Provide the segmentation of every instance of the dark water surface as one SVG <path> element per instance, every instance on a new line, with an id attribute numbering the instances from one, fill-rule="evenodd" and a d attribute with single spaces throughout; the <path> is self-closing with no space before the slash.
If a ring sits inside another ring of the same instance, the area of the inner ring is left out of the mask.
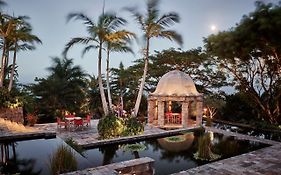
<path id="1" fill-rule="evenodd" d="M 139 151 L 129 151 L 124 148 L 126 144 L 115 144 L 89 149 L 84 151 L 82 157 L 79 153 L 75 152 L 75 156 L 78 163 L 78 169 L 84 169 L 90 167 L 94 167 L 122 161 L 129 160 L 141 157 L 150 157 L 155 160 L 154 166 L 156 174 L 162 175 L 174 173 L 208 163 L 207 161 L 201 161 L 194 159 L 193 155 L 198 149 L 198 135 L 193 133 L 187 133 L 180 136 L 183 139 L 177 142 L 172 142 L 164 138 L 150 139 L 144 141 L 136 142 L 137 143 L 145 146 L 145 150 Z M 36 174 L 45 175 L 50 174 L 49 165 L 51 156 L 61 144 L 65 144 L 59 137 L 54 139 L 40 139 L 14 142 L 12 143 L 0 143 L 1 147 L 0 173 L 14 173 L 21 172 L 21 174 Z M 234 137 L 228 137 L 215 133 L 211 135 L 211 149 L 213 153 L 221 155 L 221 159 L 227 158 L 261 148 L 266 147 L 267 145 L 255 142 L 242 140 L 238 140 Z"/>

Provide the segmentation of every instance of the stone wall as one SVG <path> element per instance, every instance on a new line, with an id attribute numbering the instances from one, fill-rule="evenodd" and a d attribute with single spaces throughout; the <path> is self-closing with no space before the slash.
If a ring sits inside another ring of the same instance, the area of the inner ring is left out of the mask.
<path id="1" fill-rule="evenodd" d="M 23 112 L 23 108 L 21 107 L 17 108 L 4 108 L 0 109 L 0 118 L 2 118 L 10 120 L 15 122 L 22 123 L 24 122 Z"/>
<path id="2" fill-rule="evenodd" d="M 113 175 L 117 174 L 130 175 L 154 175 L 155 173 L 154 164 L 154 160 L 151 158 L 147 157 L 143 157 L 143 158 L 134 159 L 126 161 L 115 163 L 110 164 L 93 168 L 89 168 L 84 170 L 76 171 L 63 174 L 66 175 L 76 175 L 80 174 L 87 175 L 91 174 L 100 175 Z"/>

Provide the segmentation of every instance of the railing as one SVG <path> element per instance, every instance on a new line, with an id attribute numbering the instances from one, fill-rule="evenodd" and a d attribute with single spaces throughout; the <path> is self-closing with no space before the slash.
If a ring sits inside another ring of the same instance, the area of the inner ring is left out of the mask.
<path id="1" fill-rule="evenodd" d="M 181 124 L 181 113 L 165 113 L 165 124 Z"/>

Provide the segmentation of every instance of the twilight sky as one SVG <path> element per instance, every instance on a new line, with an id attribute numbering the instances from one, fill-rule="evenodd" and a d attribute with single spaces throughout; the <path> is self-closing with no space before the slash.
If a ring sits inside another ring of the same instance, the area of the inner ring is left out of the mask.
<path id="1" fill-rule="evenodd" d="M 15 16 L 26 15 L 31 18 L 29 21 L 33 28 L 33 34 L 37 35 L 42 41 L 43 45 L 37 45 L 36 50 L 18 53 L 18 65 L 19 79 L 21 83 L 32 83 L 35 77 L 44 78 L 48 73 L 46 68 L 52 65 L 51 58 L 56 56 L 60 57 L 65 44 L 73 37 L 87 36 L 84 25 L 79 21 L 74 21 L 66 22 L 66 16 L 71 12 L 83 12 L 96 21 L 97 17 L 102 13 L 103 0 L 7 0 L 7 5 L 3 10 L 10 15 L 14 14 Z M 247 15 L 255 9 L 254 0 L 162 0 L 160 3 L 160 13 L 173 11 L 178 13 L 181 18 L 180 23 L 176 24 L 173 28 L 182 35 L 184 43 L 182 49 L 185 50 L 202 46 L 203 37 L 206 37 L 212 33 L 229 29 L 239 22 L 243 15 Z M 115 11 L 118 15 L 127 19 L 129 23 L 126 27 L 127 30 L 137 33 L 138 37 L 142 36 L 140 32 L 139 27 L 132 19 L 129 13 L 122 10 L 123 7 L 139 6 L 140 11 L 144 11 L 146 1 L 142 0 L 105 0 L 105 11 Z M 89 52 L 82 58 L 81 53 L 83 46 L 77 45 L 72 48 L 68 54 L 68 58 L 74 58 L 74 63 L 79 65 L 88 73 L 97 75 L 97 50 L 93 50 Z M 140 57 L 140 51 L 142 44 L 134 43 L 133 48 L 136 56 L 129 54 L 111 53 L 111 67 L 118 67 L 121 60 L 126 67 L 131 65 L 133 61 Z M 166 40 L 159 39 L 152 40 L 151 49 L 151 54 L 155 50 L 161 50 L 171 48 L 169 47 L 180 48 L 177 44 Z M 271 2 L 277 2 L 277 0 L 271 0 Z M 103 61 L 103 69 L 106 65 Z M 216 26 L 215 30 L 211 29 L 215 28 L 211 26 Z"/>

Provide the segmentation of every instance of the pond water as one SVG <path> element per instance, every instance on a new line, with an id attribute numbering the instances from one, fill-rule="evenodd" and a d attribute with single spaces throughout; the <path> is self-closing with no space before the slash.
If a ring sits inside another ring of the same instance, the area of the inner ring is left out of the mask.
<path id="1" fill-rule="evenodd" d="M 85 157 L 90 161 L 93 167 L 133 159 L 140 157 L 150 157 L 155 160 L 154 165 L 156 174 L 162 175 L 174 173 L 208 163 L 209 161 L 196 160 L 193 155 L 198 149 L 198 137 L 192 133 L 188 133 L 184 135 L 185 140 L 177 142 L 171 142 L 164 138 L 155 139 L 151 139 L 139 142 L 136 143 L 146 146 L 145 150 L 141 151 L 128 151 L 124 149 L 124 144 L 115 144 L 87 150 L 84 153 Z M 228 158 L 237 155 L 252 151 L 261 148 L 266 147 L 267 145 L 260 143 L 244 140 L 239 140 L 234 137 L 226 137 L 221 134 L 215 133 L 211 135 L 212 151 L 222 157 L 220 159 Z"/>
<path id="2" fill-rule="evenodd" d="M 198 134 L 192 133 L 186 133 L 179 136 L 180 140 L 174 140 L 167 138 L 160 138 L 144 140 L 145 141 L 134 142 L 134 144 L 143 145 L 143 149 L 136 151 L 131 151 L 125 148 L 127 144 L 114 144 L 90 149 L 83 151 L 83 156 L 76 152 L 74 153 L 78 163 L 78 169 L 84 169 L 90 167 L 94 167 L 122 161 L 129 160 L 141 157 L 150 157 L 156 161 L 154 163 L 155 173 L 161 175 L 174 173 L 208 163 L 207 161 L 196 160 L 193 155 L 198 151 Z M 38 174 L 45 175 L 50 174 L 50 170 L 49 165 L 51 156 L 60 145 L 66 145 L 59 137 L 54 139 L 41 139 L 13 142 L 15 143 L 0 143 L 1 149 L 8 145 L 9 155 L 6 159 L 2 152 L 0 153 L 2 160 L 0 160 L 0 173 L 14 173 L 21 172 L 21 174 Z M 267 145 L 251 141 L 239 140 L 234 137 L 228 137 L 215 133 L 209 133 L 211 144 L 210 148 L 214 154 L 220 155 L 222 159 L 234 156 L 261 148 L 266 147 Z M 14 151 L 16 156 L 13 156 Z"/>
<path id="3" fill-rule="evenodd" d="M 50 168 L 50 159 L 59 146 L 63 145 L 68 146 L 62 139 L 58 138 L 51 139 L 41 139 L 20 141 L 16 142 L 4 143 L 0 143 L 1 149 L 0 169 L 0 173 L 7 174 L 13 174 L 18 173 L 26 175 L 47 175 L 51 174 Z M 74 152 L 75 157 L 77 161 L 78 165 L 77 164 L 78 169 L 84 169 L 90 167 L 91 165 L 89 161 L 76 152 Z"/>

